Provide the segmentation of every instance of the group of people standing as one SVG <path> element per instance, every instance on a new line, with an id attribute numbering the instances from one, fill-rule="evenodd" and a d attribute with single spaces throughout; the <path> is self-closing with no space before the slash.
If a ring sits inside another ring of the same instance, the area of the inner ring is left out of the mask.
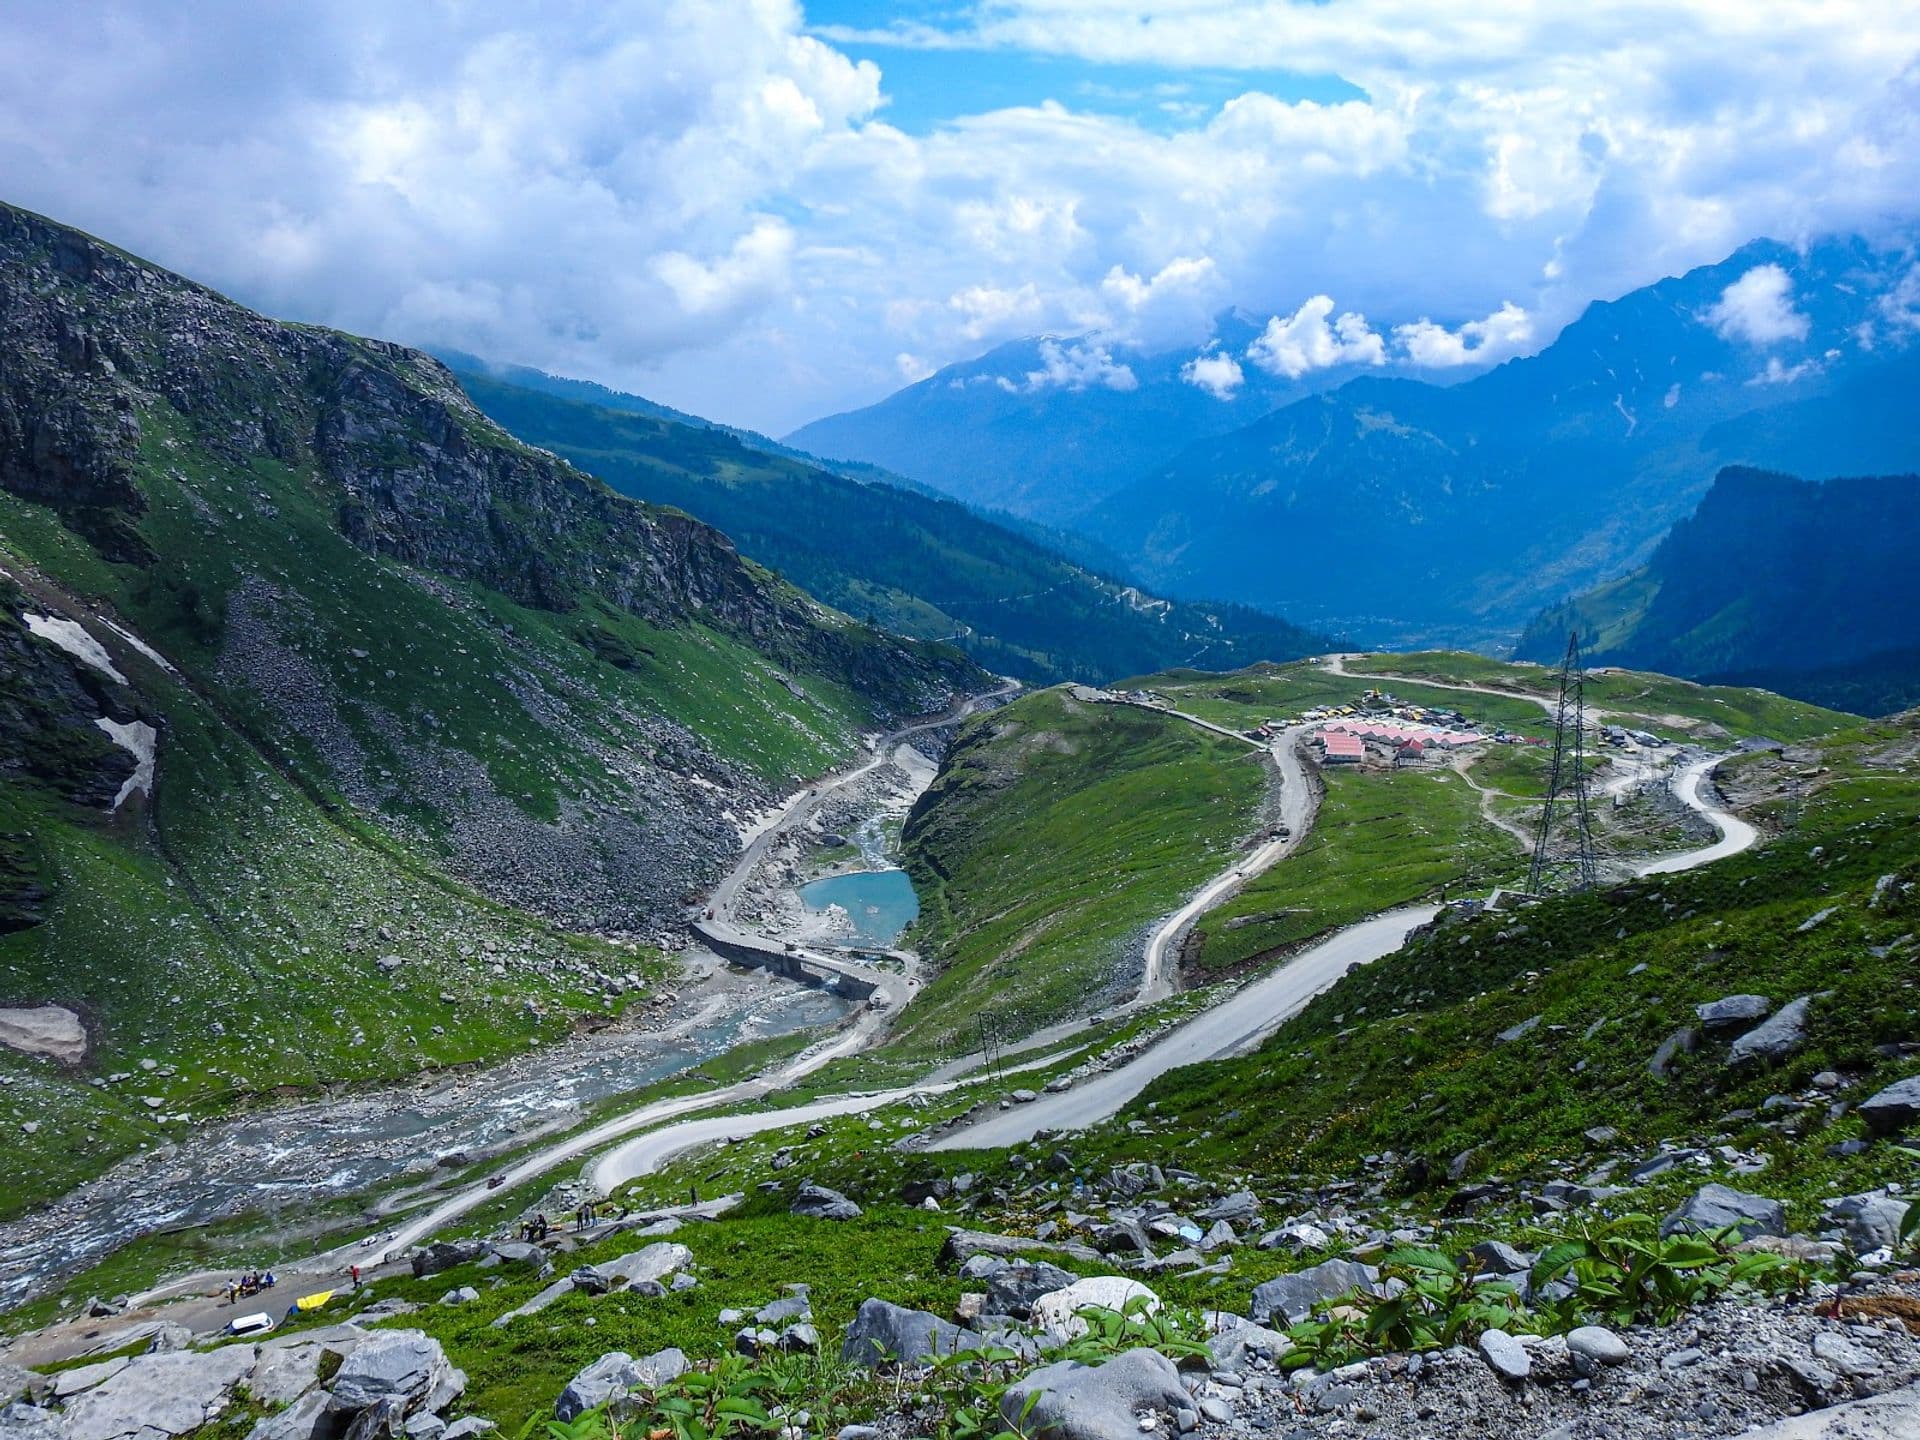
<path id="1" fill-rule="evenodd" d="M 226 1302 L 231 1305 L 244 1298 L 250 1298 L 276 1286 L 278 1280 L 270 1269 L 263 1271 L 249 1269 L 243 1276 L 228 1282 L 226 1289 Z"/>

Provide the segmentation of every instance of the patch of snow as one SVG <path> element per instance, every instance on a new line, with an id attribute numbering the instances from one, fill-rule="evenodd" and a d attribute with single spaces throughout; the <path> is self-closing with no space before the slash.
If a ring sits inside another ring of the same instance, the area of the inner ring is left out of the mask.
<path id="1" fill-rule="evenodd" d="M 104 647 L 80 625 L 71 619 L 28 613 L 21 617 L 31 633 L 52 643 L 70 655 L 124 685 L 128 683 L 126 677 L 116 668 Z"/>
<path id="2" fill-rule="evenodd" d="M 122 626 L 107 618 L 100 617 L 103 623 L 130 646 L 161 669 L 171 674 L 178 674 L 177 670 L 167 659 L 152 648 L 143 640 Z"/>
<path id="3" fill-rule="evenodd" d="M 121 787 L 110 809 L 116 811 L 135 792 L 151 795 L 155 766 L 157 734 L 153 727 L 141 721 L 119 722 L 107 717 L 98 717 L 95 722 L 114 742 L 134 755 L 137 763 L 135 771 Z"/>

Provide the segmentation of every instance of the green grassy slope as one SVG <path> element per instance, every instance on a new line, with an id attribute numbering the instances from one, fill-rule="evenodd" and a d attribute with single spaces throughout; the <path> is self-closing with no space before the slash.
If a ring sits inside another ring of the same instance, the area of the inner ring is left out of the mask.
<path id="1" fill-rule="evenodd" d="M 1730 685 L 1704 685 L 1671 676 L 1608 668 L 1588 675 L 1586 689 L 1588 705 L 1659 733 L 1706 742 L 1725 737 L 1764 736 L 1785 741 L 1807 739 L 1857 722 L 1858 716 L 1756 688 Z M 1352 675 L 1398 674 L 1462 684 L 1484 685 L 1521 694 L 1549 696 L 1557 692 L 1557 670 L 1539 665 L 1503 662 L 1461 652 L 1437 651 L 1360 656 L 1344 662 Z M 1454 702 L 1490 703 L 1491 697 L 1456 697 Z M 1409 693 L 1407 685 L 1390 685 L 1399 694 Z"/>
<path id="2" fill-rule="evenodd" d="M 1841 1180 L 1826 1146 L 1858 1134 L 1858 1121 L 1811 1112 L 1783 1129 L 1761 1105 L 1770 1094 L 1804 1092 L 1815 1073 L 1837 1071 L 1855 1096 L 1912 1069 L 1897 1050 L 1920 1026 L 1913 980 L 1916 879 L 1920 877 L 1920 785 L 1909 765 L 1920 732 L 1911 724 L 1845 732 L 1816 747 L 1827 772 L 1799 809 L 1797 828 L 1758 850 L 1695 872 L 1545 902 L 1516 913 L 1450 921 L 1344 980 L 1278 1032 L 1256 1056 L 1178 1071 L 1152 1086 L 1130 1113 L 1156 1106 L 1158 1140 L 1185 1163 L 1232 1162 L 1268 1175 L 1353 1173 L 1364 1155 L 1388 1150 L 1427 1161 L 1430 1184 L 1440 1185 L 1449 1157 L 1473 1149 L 1469 1174 L 1547 1173 L 1591 1150 L 1581 1132 L 1600 1123 L 1620 1129 L 1627 1147 L 1709 1133 L 1774 1155 L 1767 1186 L 1812 1195 Z M 1724 1037 L 1678 1056 L 1670 1079 L 1655 1078 L 1647 1063 L 1664 1038 L 1695 1022 L 1693 1005 L 1732 993 L 1765 993 L 1777 1002 L 1817 993 L 1808 1043 L 1779 1066 L 1727 1067 Z M 1758 808 L 1788 816 L 1787 794 L 1811 754 L 1782 763 L 1758 757 L 1738 762 L 1745 789 L 1777 796 Z M 1503 1043 L 1499 1032 L 1535 1019 L 1531 1033 Z M 1843 1183 L 1860 1189 L 1875 1177 L 1861 1170 Z M 1241 1103 L 1252 1092 L 1276 1098 L 1256 1108 Z"/>
<path id="3" fill-rule="evenodd" d="M 923 905 L 915 942 L 942 970 L 908 1011 L 901 1044 L 923 1052 L 971 1048 L 975 1013 L 985 1011 L 1004 1034 L 1020 1034 L 1093 1007 L 1115 984 L 1138 983 L 1130 948 L 1147 924 L 1228 863 L 1236 843 L 1251 831 L 1268 781 L 1261 756 L 1176 719 L 1128 707 L 1083 704 L 1050 689 L 976 720 L 959 736 L 937 779 L 908 820 L 903 843 Z"/>
<path id="4" fill-rule="evenodd" d="M 1282 621 L 1242 607 L 1165 602 L 1093 573 L 951 500 L 859 479 L 786 453 L 767 453 L 728 430 L 691 424 L 671 412 L 636 413 L 524 388 L 463 368 L 460 381 L 484 412 L 523 440 L 551 449 L 638 499 L 678 507 L 723 529 L 751 556 L 845 611 L 913 636 L 951 639 L 986 667 L 1030 681 L 1099 680 L 1184 662 L 1224 669 L 1258 659 L 1284 659 L 1326 647 L 1326 642 Z"/>
<path id="5" fill-rule="evenodd" d="M 54 1195 L 128 1150 L 287 1088 L 392 1080 L 425 1068 L 494 1058 L 606 1014 L 617 977 L 667 980 L 651 943 L 737 851 L 736 819 L 860 751 L 859 736 L 988 680 L 959 653 L 880 632 L 826 608 L 739 556 L 725 537 L 677 512 L 641 505 L 513 439 L 479 415 L 436 362 L 398 347 L 271 321 L 76 232 L 0 205 L 0 573 L 0 850 L 0 1005 L 64 1004 L 84 1016 L 93 1048 L 79 1068 L 0 1051 L 0 1116 L 26 1125 L 0 1187 L 0 1211 Z M 94 724 L 103 715 L 157 732 L 155 792 L 108 808 L 132 762 Z M 29 612 L 78 623 L 126 678 L 113 679 L 27 632 Z M 624 932 L 638 947 L 585 935 Z"/>

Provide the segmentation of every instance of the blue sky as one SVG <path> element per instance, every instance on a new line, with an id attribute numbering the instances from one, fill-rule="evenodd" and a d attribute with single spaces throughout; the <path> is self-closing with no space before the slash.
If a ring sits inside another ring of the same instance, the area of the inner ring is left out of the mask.
<path id="1" fill-rule="evenodd" d="M 1338 363 L 1463 374 L 1545 344 L 1588 303 L 1725 256 L 1750 239 L 1911 228 L 1920 196 L 1920 7 L 1869 0 L 1606 0 L 1571 6 L 1548 0 L 963 0 L 882 5 L 868 0 L 545 0 L 330 1 L 198 0 L 189 8 L 126 0 L 15 0 L 0 9 L 0 194 L 121 243 L 273 314 L 595 378 L 703 414 L 780 433 L 1027 334 L 1084 336 L 1056 383 L 1099 383 L 1144 348 L 1202 359 L 1192 383 L 1224 396 L 1251 365 L 1288 375 Z M 1232 306 L 1256 318 L 1259 341 L 1210 351 L 1214 318 Z"/>
<path id="2" fill-rule="evenodd" d="M 811 33 L 827 35 L 850 58 L 875 62 L 882 71 L 887 102 L 880 117 L 914 134 L 924 134 L 937 125 L 979 112 L 1048 102 L 1127 120 L 1155 131 L 1172 132 L 1216 110 L 1227 101 L 1253 88 L 1289 100 L 1313 100 L 1326 103 L 1365 98 L 1362 90 L 1336 75 L 1096 61 L 1072 55 L 999 48 L 991 51 L 970 47 L 943 49 L 843 38 L 848 33 L 882 33 L 905 26 L 959 31 L 953 4 L 877 3 L 873 0 L 827 0 L 804 7 Z"/>

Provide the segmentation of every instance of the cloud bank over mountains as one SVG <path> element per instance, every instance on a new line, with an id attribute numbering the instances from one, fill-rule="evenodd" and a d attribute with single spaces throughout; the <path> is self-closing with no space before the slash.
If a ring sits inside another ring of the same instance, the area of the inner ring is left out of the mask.
<path id="1" fill-rule="evenodd" d="M 1692 0 L 1569 7 L 1496 0 L 1466 8 L 1393 0 L 980 0 L 939 21 L 873 31 L 785 0 L 393 6 L 358 0 L 315 6 L 18 0 L 0 15 L 0 163 L 9 198 L 102 233 L 278 314 L 595 377 L 723 418 L 774 429 L 875 396 L 1014 335 L 1078 335 L 1023 384 L 1115 384 L 1129 348 L 1193 347 L 1192 383 L 1231 394 L 1251 367 L 1295 374 L 1330 365 L 1481 366 L 1543 345 L 1587 303 L 1724 255 L 1749 238 L 1906 227 L 1920 205 L 1920 10 L 1876 0 Z M 979 110 L 956 83 L 933 124 L 898 124 L 888 65 L 919 53 L 984 67 L 1041 59 L 1051 80 L 1027 102 Z M 1715 308 L 1724 333 L 1764 335 L 1792 310 L 1764 277 Z M 1206 350 L 1212 317 L 1229 307 L 1275 319 L 1243 353 Z M 1093 108 L 1088 87 L 1148 72 L 1137 114 Z M 1201 71 L 1235 77 L 1225 101 L 1195 102 L 1187 82 Z M 1313 77 L 1337 77 L 1357 99 L 1300 98 Z"/>

